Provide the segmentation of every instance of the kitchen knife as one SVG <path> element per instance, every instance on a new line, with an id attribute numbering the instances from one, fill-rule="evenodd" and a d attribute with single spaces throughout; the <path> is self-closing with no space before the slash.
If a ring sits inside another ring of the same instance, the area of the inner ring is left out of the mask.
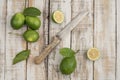
<path id="1" fill-rule="evenodd" d="M 79 13 L 76 17 L 72 19 L 72 21 L 67 24 L 63 29 L 54 36 L 52 41 L 49 45 L 48 44 L 44 50 L 43 48 L 43 50 L 39 56 L 35 57 L 35 61 L 34 59 L 35 64 L 40 64 L 47 56 L 60 42 L 62 38 L 66 35 L 68 34 L 66 33 L 70 33 L 73 28 L 77 26 L 80 21 L 82 21 L 83 17 L 84 19 L 85 17 L 88 13 L 87 11 L 83 11 Z"/>

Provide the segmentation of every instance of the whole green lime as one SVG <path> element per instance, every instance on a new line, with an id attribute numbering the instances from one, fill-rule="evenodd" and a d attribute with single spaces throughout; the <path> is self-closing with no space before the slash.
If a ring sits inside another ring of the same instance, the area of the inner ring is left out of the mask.
<path id="1" fill-rule="evenodd" d="M 24 39 L 28 42 L 36 42 L 39 38 L 39 33 L 33 30 L 28 30 L 26 31 L 25 31 L 23 35 Z"/>
<path id="2" fill-rule="evenodd" d="M 26 22 L 27 26 L 33 30 L 36 30 L 40 28 L 41 24 L 41 22 L 39 18 L 35 16 L 36 17 L 32 16 L 26 16 Z"/>
<path id="3" fill-rule="evenodd" d="M 17 29 L 16 30 L 21 28 L 24 24 L 25 18 L 23 14 L 21 13 L 17 13 L 14 15 L 13 16 L 11 19 L 11 25 L 13 29 Z"/>
<path id="4" fill-rule="evenodd" d="M 76 66 L 76 61 L 75 56 L 71 56 L 73 57 L 69 57 L 63 58 L 63 59 L 60 64 L 60 70 L 62 73 L 63 74 L 69 75 L 70 74 L 75 70 Z"/>

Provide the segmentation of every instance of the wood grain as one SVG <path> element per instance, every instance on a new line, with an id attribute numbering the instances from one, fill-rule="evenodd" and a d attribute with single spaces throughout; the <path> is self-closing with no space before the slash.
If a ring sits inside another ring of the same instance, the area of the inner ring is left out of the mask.
<path id="1" fill-rule="evenodd" d="M 96 61 L 94 65 L 94 80 L 115 80 L 115 65 L 116 55 L 116 51 L 115 47 L 116 49 L 115 40 L 116 39 L 115 32 L 115 0 L 95 0 L 94 11 L 95 11 L 94 15 L 95 13 L 94 22 L 95 20 L 94 25 L 94 46 L 98 48 L 100 51 L 101 52 L 101 56 L 100 60 Z"/>
<path id="2" fill-rule="evenodd" d="M 116 45 L 117 49 L 116 47 L 117 51 L 115 52 L 117 52 L 116 57 L 116 80 L 120 80 L 120 74 L 119 76 L 120 72 L 120 61 L 119 63 L 120 59 L 120 8 L 119 10 L 120 4 L 119 6 L 120 0 L 116 0 L 116 13 L 117 11 L 116 15 L 117 13 L 116 18 L 116 24 L 117 22 L 116 27 L 116 34 L 117 32 L 116 37 L 116 41 L 117 39 Z"/>
<path id="3" fill-rule="evenodd" d="M 13 30 L 10 24 L 11 17 L 17 12 L 22 12 L 23 8 L 24 10 L 25 4 L 25 0 L 7 0 L 7 13 L 6 17 L 7 15 L 6 21 L 7 19 L 6 24 L 6 32 L 5 34 L 6 38 L 5 42 L 6 41 L 5 56 L 5 79 L 3 80 L 26 80 L 26 61 L 23 61 L 18 64 L 14 65 L 12 65 L 12 63 L 13 59 L 17 53 L 21 51 L 26 49 L 26 43 L 22 38 L 21 36 L 15 35 L 17 34 L 22 35 L 22 34 L 26 29 L 26 27 L 21 28 L 23 29 L 17 30 Z"/>
<path id="4" fill-rule="evenodd" d="M 41 12 L 41 16 L 39 17 L 41 21 L 41 26 L 39 30 L 36 31 L 39 32 L 40 36 L 39 40 L 37 42 L 33 43 L 28 43 L 28 49 L 32 50 L 31 51 L 31 54 L 28 60 L 27 65 L 27 80 L 46 80 L 47 78 L 46 74 L 47 75 L 45 64 L 46 65 L 44 61 L 39 65 L 35 65 L 34 62 L 34 57 L 38 56 L 43 48 L 45 47 L 45 42 L 46 44 L 45 39 L 46 41 L 45 36 L 45 32 L 46 32 L 44 28 L 45 26 L 49 27 L 45 24 L 47 24 L 47 18 L 48 14 L 47 12 L 48 8 L 47 10 L 48 6 L 47 8 L 48 2 L 48 0 L 28 0 L 28 6 L 30 7 L 34 7 L 38 8 Z"/>
<path id="5" fill-rule="evenodd" d="M 83 10 L 83 9 L 89 12 L 89 16 L 88 14 L 83 21 L 77 25 L 75 29 L 73 30 L 71 34 L 72 34 L 71 37 L 71 48 L 76 51 L 79 50 L 80 50 L 80 52 L 76 54 L 77 63 L 77 67 L 75 71 L 71 76 L 71 80 L 93 80 L 93 62 L 88 60 L 86 54 L 88 49 L 92 47 L 93 47 L 93 0 L 72 0 L 72 18 L 76 16 L 79 12 Z"/>
<path id="6" fill-rule="evenodd" d="M 120 50 L 119 52 L 120 46 L 120 25 L 119 21 L 120 17 L 120 11 L 119 6 L 120 0 L 1 0 L 0 9 L 0 35 L 1 33 L 0 42 L 0 80 L 120 80 L 120 62 L 119 64 L 120 58 Z M 42 14 L 39 18 L 40 18 L 42 22 L 41 29 L 37 30 L 40 34 L 40 39 L 35 43 L 26 43 L 26 42 L 22 37 L 23 32 L 27 30 L 26 26 L 19 30 L 13 30 L 11 27 L 10 22 L 12 15 L 16 13 L 17 12 L 22 12 L 24 8 L 30 6 L 36 7 L 41 10 Z M 53 36 L 62 29 L 63 29 L 66 24 L 72 20 L 72 18 L 76 16 L 79 12 L 83 10 L 83 9 L 89 11 L 89 15 L 80 23 L 76 26 L 76 28 L 69 33 L 68 34 L 59 45 L 51 53 L 48 58 L 49 59 L 44 60 L 41 65 L 35 65 L 33 61 L 35 56 L 38 56 L 48 43 L 51 42 Z M 69 47 L 73 49 L 74 50 L 80 50 L 80 52 L 76 54 L 77 63 L 77 67 L 75 71 L 75 72 L 70 75 L 62 75 L 59 69 L 59 65 L 63 57 L 59 54 L 59 49 L 65 47 Z M 27 49 L 31 49 L 31 54 L 28 60 L 27 61 L 23 61 L 15 65 L 12 65 L 12 61 L 16 54 L 21 51 Z M 87 50 L 92 47 L 95 47 L 99 49 L 101 53 L 101 58 L 97 61 L 93 62 L 88 60 L 86 56 L 86 54 Z M 59 9 L 64 12 L 65 17 L 65 21 L 61 24 L 57 24 L 53 22 L 51 16 L 53 11 L 57 10 Z"/>
<path id="7" fill-rule="evenodd" d="M 0 30 L 0 34 L 2 34 L 2 36 L 0 38 L 0 80 L 4 80 L 5 72 L 4 74 L 5 66 L 5 31 L 6 27 L 5 29 L 6 24 L 5 26 L 6 20 L 6 1 L 4 0 L 1 1 L 0 9 L 1 13 L 0 14 L 0 26 L 1 24 Z"/>
<path id="8" fill-rule="evenodd" d="M 49 42 L 49 46 L 48 44 L 44 50 L 43 50 L 39 56 L 35 57 L 35 62 L 36 64 L 40 64 L 47 56 L 48 55 L 49 55 L 52 50 L 60 43 L 61 39 L 66 38 L 64 37 L 68 35 L 66 34 L 71 32 L 71 30 L 73 30 L 78 24 L 78 23 L 82 21 L 88 14 L 88 12 L 86 11 L 82 11 L 81 13 L 77 13 L 79 14 L 75 16 L 77 17 L 74 17 L 74 18 L 70 23 L 66 24 L 66 26 L 59 32 L 54 36 L 51 42 L 50 44 Z"/>
<path id="9" fill-rule="evenodd" d="M 63 28 L 71 19 L 71 0 L 50 0 L 50 22 L 49 31 L 50 43 L 51 41 L 53 36 Z M 70 80 L 70 76 L 62 75 L 59 69 L 59 66 L 62 59 L 62 57 L 59 53 L 59 49 L 63 47 L 70 47 L 70 33 L 68 33 L 68 36 L 66 36 L 56 49 L 52 51 L 53 52 L 49 55 L 48 62 L 48 79 L 51 80 Z M 57 24 L 52 21 L 51 17 L 52 13 L 56 10 L 58 10 L 58 9 L 62 11 L 63 11 L 64 15 L 65 15 L 65 19 L 63 23 L 61 24 Z"/>
<path id="10" fill-rule="evenodd" d="M 60 37 L 54 36 L 52 42 L 48 45 L 44 48 L 46 49 L 43 49 L 43 50 L 39 56 L 36 56 L 34 60 L 35 64 L 39 64 L 43 62 L 42 61 L 46 60 L 44 59 L 47 58 L 47 57 L 50 53 L 50 51 L 51 53 L 53 49 L 60 43 L 61 39 L 58 38 Z"/>

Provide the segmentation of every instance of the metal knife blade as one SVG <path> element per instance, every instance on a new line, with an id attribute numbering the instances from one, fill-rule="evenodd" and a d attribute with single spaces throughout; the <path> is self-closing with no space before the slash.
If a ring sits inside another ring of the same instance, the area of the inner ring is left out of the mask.
<path id="1" fill-rule="evenodd" d="M 89 12 L 83 11 L 81 12 L 77 15 L 77 16 L 73 18 L 73 20 L 64 27 L 61 31 L 56 34 L 56 36 L 57 36 L 62 39 L 62 38 L 68 34 L 70 31 L 71 33 L 71 30 L 75 28 L 78 24 L 88 13 Z"/>

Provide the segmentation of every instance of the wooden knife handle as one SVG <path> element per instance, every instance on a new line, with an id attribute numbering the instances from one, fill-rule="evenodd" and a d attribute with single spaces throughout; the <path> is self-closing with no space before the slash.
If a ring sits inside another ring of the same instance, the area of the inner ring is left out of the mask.
<path id="1" fill-rule="evenodd" d="M 43 50 L 39 56 L 35 57 L 34 61 L 36 65 L 37 64 L 40 64 L 47 56 L 60 42 L 61 41 L 59 37 L 55 36 L 55 38 L 54 36 L 52 41 L 49 45 L 48 44 L 44 50 L 43 48 Z"/>

